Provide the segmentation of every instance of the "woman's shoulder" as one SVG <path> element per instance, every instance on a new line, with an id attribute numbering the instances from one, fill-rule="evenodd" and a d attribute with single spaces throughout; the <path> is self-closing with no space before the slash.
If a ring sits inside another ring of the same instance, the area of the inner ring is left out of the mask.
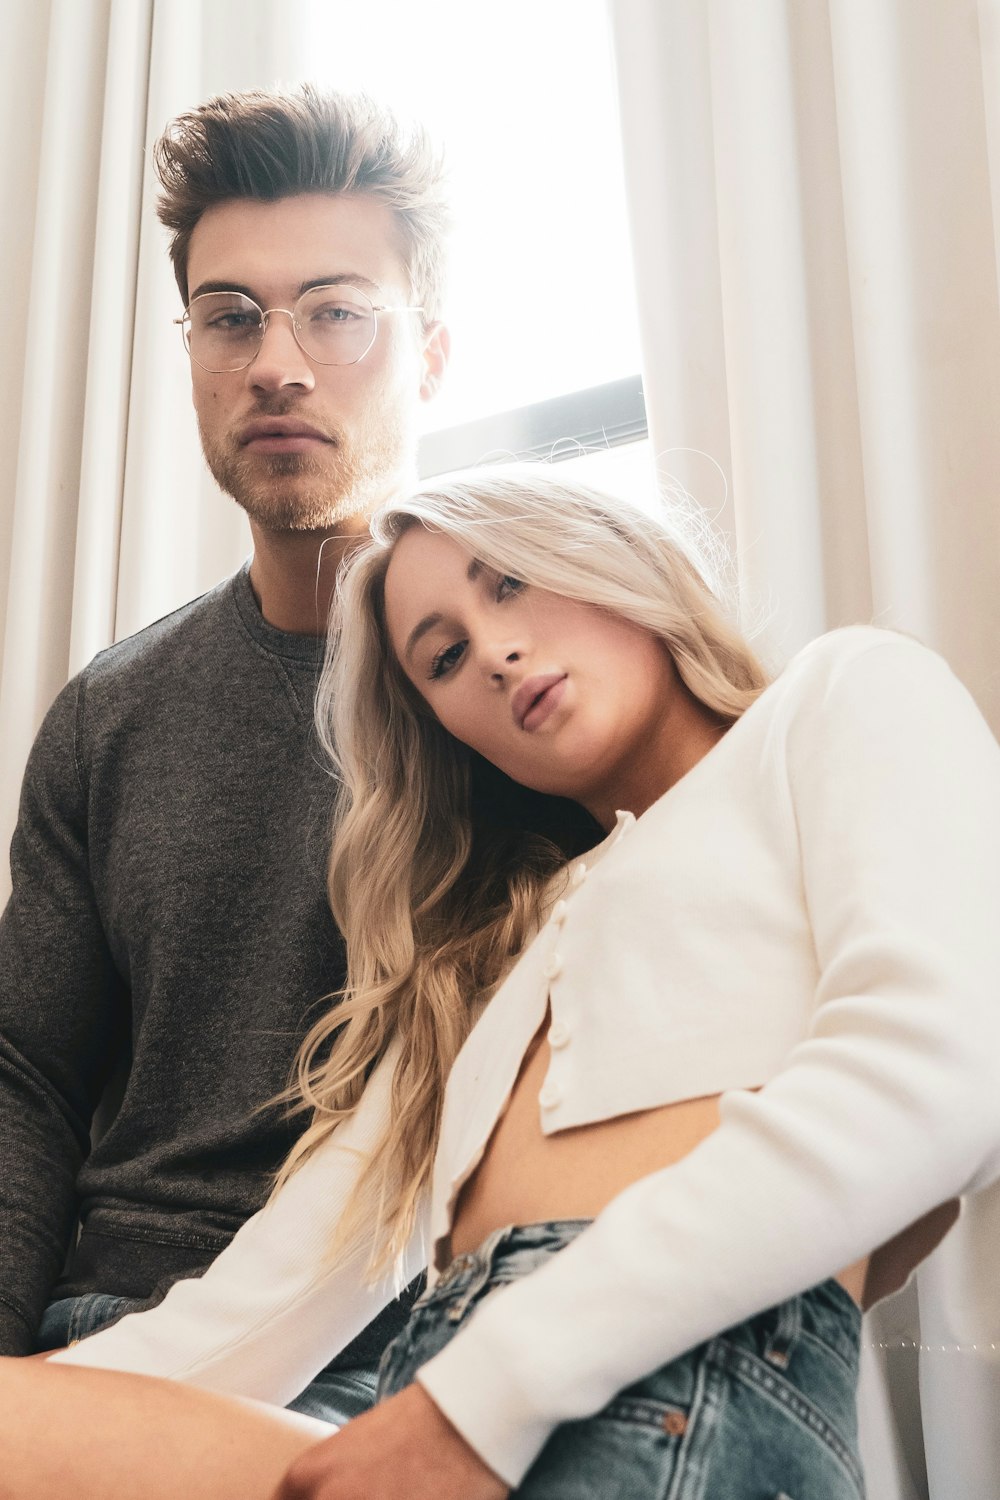
<path id="1" fill-rule="evenodd" d="M 902 655 L 916 653 L 929 659 L 936 655 L 914 636 L 904 632 L 865 624 L 857 624 L 831 630 L 809 642 L 792 657 L 784 672 L 813 675 L 827 675 L 843 670 L 851 664 L 874 653 L 891 652 L 894 657 L 901 659 Z M 886 665 L 891 671 L 891 666 L 887 659 Z"/>
<path id="2" fill-rule="evenodd" d="M 995 779 L 998 756 L 996 741 L 970 693 L 943 657 L 907 633 L 866 626 L 856 626 L 830 631 L 799 651 L 775 682 L 784 711 L 774 717 L 782 725 L 789 755 L 798 750 L 845 769 L 853 762 L 870 766 L 876 760 L 897 766 L 954 765 L 975 761 L 984 773 Z"/>
<path id="3" fill-rule="evenodd" d="M 856 625 L 835 629 L 811 641 L 793 656 L 772 684 L 776 698 L 786 699 L 790 706 L 830 705 L 841 699 L 857 702 L 883 694 L 888 689 L 910 691 L 915 687 L 933 696 L 947 685 L 957 686 L 956 679 L 944 659 L 908 633 L 866 625 Z"/>

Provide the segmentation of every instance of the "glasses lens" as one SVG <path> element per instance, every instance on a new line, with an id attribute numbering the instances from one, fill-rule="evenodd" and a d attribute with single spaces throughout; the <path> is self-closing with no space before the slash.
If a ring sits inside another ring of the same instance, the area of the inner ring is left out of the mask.
<path id="1" fill-rule="evenodd" d="M 263 324 L 261 310 L 252 300 L 236 292 L 204 293 L 195 298 L 189 308 L 188 346 L 193 359 L 209 371 L 222 372 L 240 369 L 251 363 L 261 343 Z"/>
<path id="2" fill-rule="evenodd" d="M 295 330 L 299 343 L 306 353 L 318 363 L 332 365 L 354 364 L 366 354 L 375 339 L 376 319 L 374 308 L 366 294 L 351 286 L 325 286 L 313 289 L 302 296 L 295 308 Z"/>

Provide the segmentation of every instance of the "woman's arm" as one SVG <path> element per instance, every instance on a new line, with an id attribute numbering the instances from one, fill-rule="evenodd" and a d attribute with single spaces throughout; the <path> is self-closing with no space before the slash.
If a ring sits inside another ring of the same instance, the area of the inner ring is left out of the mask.
<path id="1" fill-rule="evenodd" d="M 614 1200 L 589 1229 L 543 1268 L 488 1300 L 471 1322 L 417 1377 L 442 1412 L 492 1469 L 516 1486 L 556 1424 L 596 1412 L 621 1388 L 720 1331 L 830 1276 L 949 1198 L 987 1185 L 1000 1174 L 1000 752 L 968 696 L 941 660 L 905 638 L 892 638 L 835 668 L 817 706 L 792 718 L 785 734 L 788 782 L 800 840 L 804 889 L 821 972 L 814 1027 L 779 1074 L 758 1093 L 734 1091 L 722 1097 L 720 1128 L 679 1163 L 634 1184 Z"/>
<path id="2" fill-rule="evenodd" d="M 52 1357 L 52 1361 L 170 1377 L 209 1389 L 284 1405 L 294 1399 L 324 1365 L 349 1342 L 426 1263 L 420 1234 L 414 1237 L 400 1272 L 369 1286 L 364 1279 L 367 1248 L 351 1254 L 330 1271 L 326 1260 L 334 1230 L 365 1158 L 385 1127 L 397 1050 L 394 1045 L 374 1071 L 358 1109 L 292 1177 L 273 1200 L 247 1222 L 202 1277 L 176 1283 L 159 1306 L 130 1316 Z"/>

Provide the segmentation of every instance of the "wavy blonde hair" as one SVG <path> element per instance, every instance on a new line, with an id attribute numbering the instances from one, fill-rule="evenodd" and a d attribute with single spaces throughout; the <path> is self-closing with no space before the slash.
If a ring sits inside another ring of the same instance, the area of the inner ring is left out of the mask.
<path id="1" fill-rule="evenodd" d="M 332 910 L 347 943 L 348 980 L 333 1009 L 309 1031 L 298 1058 L 296 1092 L 314 1116 L 279 1175 L 282 1183 L 356 1108 L 370 1073 L 396 1034 L 406 1041 L 394 1070 L 390 1121 L 366 1164 L 331 1246 L 333 1256 L 371 1234 L 370 1275 L 378 1275 L 399 1256 L 413 1231 L 420 1201 L 430 1180 L 446 1079 L 482 1002 L 496 988 L 539 919 L 545 888 L 561 864 L 602 836 L 596 824 L 567 820 L 565 803 L 517 788 L 444 731 L 400 669 L 389 642 L 384 618 L 384 580 L 394 544 L 416 524 L 448 536 L 490 568 L 535 586 L 610 611 L 654 632 L 665 644 L 687 689 L 725 724 L 733 723 L 767 685 L 764 671 L 706 579 L 704 548 L 697 555 L 677 507 L 654 514 L 577 483 L 560 482 L 547 468 L 509 468 L 458 476 L 387 504 L 372 520 L 372 540 L 353 553 L 342 572 L 316 708 L 319 733 L 342 783 L 336 806 L 328 888 Z"/>

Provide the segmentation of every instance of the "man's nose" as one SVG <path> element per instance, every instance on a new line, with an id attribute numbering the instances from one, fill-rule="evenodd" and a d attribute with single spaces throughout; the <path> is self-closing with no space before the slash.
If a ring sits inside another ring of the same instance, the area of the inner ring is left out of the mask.
<path id="1" fill-rule="evenodd" d="M 252 389 L 273 391 L 293 384 L 309 391 L 315 387 L 315 369 L 294 336 L 291 314 L 281 308 L 268 311 L 262 339 L 257 355 L 247 370 L 247 382 Z"/>

